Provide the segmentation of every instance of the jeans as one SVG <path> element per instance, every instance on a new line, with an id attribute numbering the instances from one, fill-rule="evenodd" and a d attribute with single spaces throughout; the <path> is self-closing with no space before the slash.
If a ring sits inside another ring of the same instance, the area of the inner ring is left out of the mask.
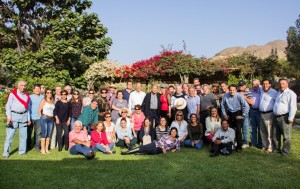
<path id="1" fill-rule="evenodd" d="M 93 148 L 95 151 L 98 150 L 104 152 L 102 153 L 106 153 L 107 152 L 105 148 L 106 147 L 104 147 L 100 144 L 98 143 L 97 142 Z M 114 142 L 111 142 L 109 145 L 110 150 L 112 150 L 114 146 Z"/>
<path id="2" fill-rule="evenodd" d="M 121 138 L 116 144 L 116 146 L 121 147 L 125 147 L 134 146 L 137 142 L 137 138 L 132 138 L 134 139 L 131 139 L 129 144 L 127 144 L 126 145 L 125 140 L 121 140 Z"/>
<path id="3" fill-rule="evenodd" d="M 13 124 L 14 128 L 6 128 L 6 137 L 5 141 L 4 148 L 3 156 L 8 157 L 9 155 L 11 144 L 15 133 L 17 128 L 19 128 L 19 154 L 24 154 L 26 153 L 27 139 L 27 123 L 25 123 L 13 122 Z"/>
<path id="4" fill-rule="evenodd" d="M 156 128 L 154 127 L 158 126 L 160 117 L 159 116 L 157 112 L 159 111 L 156 109 L 150 109 L 150 114 L 149 119 L 150 117 L 150 122 L 153 128 Z M 153 122 L 154 120 L 154 124 Z"/>
<path id="5" fill-rule="evenodd" d="M 260 114 L 259 110 L 250 109 L 250 114 L 249 118 L 251 129 L 251 142 L 253 146 L 261 148 L 262 146 L 261 136 L 260 131 Z"/>
<path id="6" fill-rule="evenodd" d="M 90 151 L 91 153 L 92 149 L 86 146 L 78 144 L 76 144 L 70 148 L 70 154 L 73 155 L 83 154 L 85 156 L 90 156 Z"/>
<path id="7" fill-rule="evenodd" d="M 249 114 L 247 114 L 244 118 L 242 125 L 243 142 L 243 144 L 248 144 L 248 136 L 249 120 Z M 251 128 L 250 129 L 251 131 Z"/>
<path id="8" fill-rule="evenodd" d="M 203 144 L 203 140 L 200 140 L 200 142 L 196 144 L 195 142 L 194 146 L 192 146 L 192 141 L 190 139 L 186 139 L 184 142 L 184 145 L 187 147 L 194 147 L 195 149 L 200 150 L 202 148 Z"/>
<path id="9" fill-rule="evenodd" d="M 74 128 L 75 121 L 79 120 L 77 119 L 79 118 L 75 118 L 71 117 L 71 121 L 70 130 L 71 132 Z"/>
<path id="10" fill-rule="evenodd" d="M 58 148 L 61 149 L 62 149 L 63 144 L 62 137 L 62 130 L 64 130 L 64 134 L 63 139 L 64 137 L 64 143 L 65 147 L 69 147 L 69 127 L 66 122 L 60 122 L 60 123 L 56 125 L 57 134 L 56 137 L 57 135 Z"/>
<path id="11" fill-rule="evenodd" d="M 283 152 L 281 153 L 289 154 L 290 153 L 291 141 L 291 135 L 292 123 L 288 124 L 288 114 L 280 116 L 274 116 L 274 124 L 273 137 L 275 151 L 276 150 L 280 152 L 281 151 Z M 283 135 L 283 143 L 282 150 L 281 149 L 281 135 Z"/>
<path id="12" fill-rule="evenodd" d="M 31 125 L 27 127 L 27 149 L 28 151 L 31 147 L 32 139 L 32 132 L 34 128 L 35 149 L 36 148 L 37 149 L 41 148 L 40 147 L 41 130 L 40 119 L 36 119 L 38 120 L 31 120 Z"/>
<path id="13" fill-rule="evenodd" d="M 141 146 L 140 145 L 139 151 L 140 153 L 149 154 L 149 155 L 152 154 L 159 154 L 163 153 L 162 149 L 158 147 L 156 147 L 156 145 L 154 142 L 149 144 Z"/>
<path id="14" fill-rule="evenodd" d="M 40 119 L 41 129 L 41 138 L 50 138 L 52 131 L 54 123 L 54 119 L 52 118 L 47 118 L 46 116 L 42 116 Z"/>

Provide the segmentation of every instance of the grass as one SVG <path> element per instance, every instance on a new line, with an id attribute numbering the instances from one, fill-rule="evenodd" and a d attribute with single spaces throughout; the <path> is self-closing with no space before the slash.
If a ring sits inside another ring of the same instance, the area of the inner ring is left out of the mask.
<path id="1" fill-rule="evenodd" d="M 299 188 L 300 166 L 300 130 L 293 129 L 293 138 L 291 155 L 288 157 L 282 157 L 278 154 L 269 155 L 257 149 L 251 148 L 246 149 L 241 153 L 234 153 L 228 157 L 221 156 L 214 158 L 208 157 L 208 148 L 206 147 L 198 152 L 193 149 L 183 149 L 179 152 L 175 153 L 147 156 L 137 156 L 133 155 L 125 156 L 120 156 L 120 149 L 117 147 L 117 154 L 113 155 L 106 155 L 97 153 L 96 159 L 89 161 L 82 156 L 71 156 L 67 151 L 59 152 L 53 149 L 49 155 L 42 155 L 34 150 L 29 151 L 27 156 L 20 156 L 17 151 L 18 139 L 18 135 L 15 136 L 12 147 L 12 154 L 8 160 L 0 159 L 0 188 L 100 188 Z M 3 124 L 0 124 L 0 140 L 2 144 L 0 147 L 1 154 L 3 151 L 3 143 L 5 139 L 5 128 Z"/>

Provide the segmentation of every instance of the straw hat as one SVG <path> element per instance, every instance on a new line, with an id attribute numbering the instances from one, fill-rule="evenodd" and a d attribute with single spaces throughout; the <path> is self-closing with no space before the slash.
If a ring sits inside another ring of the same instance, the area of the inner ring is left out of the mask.
<path id="1" fill-rule="evenodd" d="M 129 114 L 129 109 L 125 108 L 121 108 L 119 111 L 120 116 L 122 113 L 122 111 L 126 111 L 128 116 Z"/>

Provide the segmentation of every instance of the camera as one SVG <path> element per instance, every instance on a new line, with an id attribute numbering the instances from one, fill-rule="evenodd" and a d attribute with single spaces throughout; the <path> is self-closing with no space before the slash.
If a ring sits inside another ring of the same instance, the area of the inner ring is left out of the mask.
<path id="1" fill-rule="evenodd" d="M 13 130 L 14 127 L 12 123 L 13 122 L 8 122 L 10 123 L 6 123 L 6 127 L 8 128 L 12 128 Z"/>

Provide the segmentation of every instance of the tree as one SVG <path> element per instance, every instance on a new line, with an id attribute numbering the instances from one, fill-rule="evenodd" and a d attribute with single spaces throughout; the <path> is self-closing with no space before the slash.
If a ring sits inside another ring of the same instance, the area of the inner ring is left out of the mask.
<path id="1" fill-rule="evenodd" d="M 297 20 L 296 19 L 295 26 L 290 27 L 287 32 L 287 40 L 288 46 L 287 44 L 286 50 L 287 58 L 290 63 L 291 68 L 292 66 L 293 72 L 291 72 L 291 75 L 296 77 L 299 78 L 300 76 L 300 71 L 299 73 L 300 65 L 300 14 L 299 17 Z"/>
<path id="2" fill-rule="evenodd" d="M 93 4 L 88 0 L 34 0 L 0 0 L 0 59 L 1 65 L 0 70 L 5 76 L 11 76 L 13 81 L 20 77 L 43 77 L 56 78 L 56 80 L 65 83 L 71 83 L 75 84 L 75 81 L 82 81 L 82 75 L 92 62 L 105 59 L 109 52 L 109 48 L 112 43 L 111 39 L 105 37 L 107 30 L 101 23 L 97 15 L 93 13 L 89 13 L 83 12 Z"/>

